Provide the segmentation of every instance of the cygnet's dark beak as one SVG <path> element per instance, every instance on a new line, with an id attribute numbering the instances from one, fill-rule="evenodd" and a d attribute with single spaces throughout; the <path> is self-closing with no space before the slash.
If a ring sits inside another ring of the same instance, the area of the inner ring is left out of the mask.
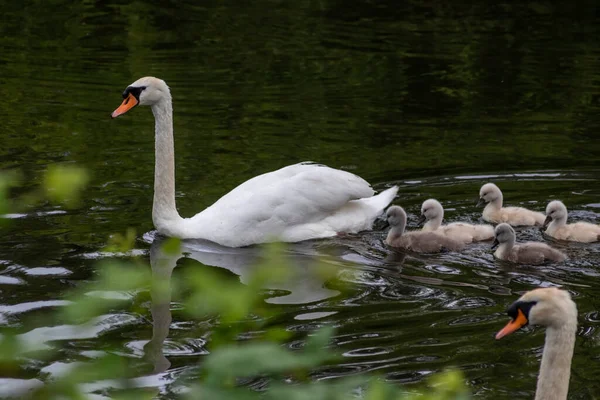
<path id="1" fill-rule="evenodd" d="M 545 220 L 543 224 L 542 229 L 546 229 L 548 225 L 549 225 L 552 220 L 552 217 L 549 215 L 548 215 Z"/>
<path id="2" fill-rule="evenodd" d="M 384 222 L 382 226 L 382 230 L 386 230 L 387 229 L 391 226 L 388 219 L 386 218 L 385 217 Z"/>
<path id="3" fill-rule="evenodd" d="M 426 221 L 426 217 L 423 215 L 421 215 L 417 223 L 419 226 L 424 224 Z"/>
<path id="4" fill-rule="evenodd" d="M 476 207 L 480 207 L 484 205 L 485 203 L 484 199 L 483 198 L 479 198 L 478 202 L 476 203 Z"/>
<path id="5" fill-rule="evenodd" d="M 492 244 L 491 248 L 492 250 L 496 249 L 499 245 L 499 242 L 497 238 L 495 238 L 493 243 Z"/>

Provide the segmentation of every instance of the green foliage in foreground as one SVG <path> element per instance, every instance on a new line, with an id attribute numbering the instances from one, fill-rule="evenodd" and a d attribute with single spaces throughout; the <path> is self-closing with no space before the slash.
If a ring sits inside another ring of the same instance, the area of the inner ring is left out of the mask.
<path id="1" fill-rule="evenodd" d="M 75 328 L 88 326 L 98 317 L 108 312 L 125 310 L 136 311 L 128 294 L 143 295 L 150 292 L 153 305 L 165 305 L 170 320 L 170 303 L 172 293 L 182 294 L 177 298 L 184 306 L 184 312 L 189 318 L 212 316 L 219 322 L 211 332 L 208 347 L 211 353 L 203 358 L 195 376 L 185 376 L 188 391 L 180 396 L 187 399 L 236 400 L 268 399 L 304 400 L 335 399 L 396 400 L 465 400 L 469 398 L 462 374 L 453 370 L 434 375 L 421 390 L 405 390 L 374 376 L 363 375 L 318 381 L 311 380 L 311 373 L 340 358 L 328 344 L 334 334 L 332 327 L 325 327 L 309 334 L 302 350 L 291 351 L 284 346 L 289 333 L 276 326 L 268 326 L 274 311 L 265 306 L 263 288 L 292 278 L 281 257 L 282 249 L 278 246 L 265 247 L 266 260 L 244 286 L 225 278 L 210 269 L 198 269 L 170 275 L 181 252 L 178 240 L 167 240 L 158 247 L 151 269 L 138 259 L 128 263 L 113 261 L 98 264 L 98 278 L 92 283 L 82 284 L 67 296 L 69 303 L 53 314 L 47 326 L 69 324 Z M 90 398 L 149 399 L 157 395 L 155 390 L 133 388 L 132 379 L 138 376 L 130 358 L 119 356 L 117 351 L 104 349 L 98 356 L 73 367 L 68 372 L 35 387 L 19 398 L 30 399 L 86 399 Z M 23 376 L 23 366 L 34 360 L 49 360 L 60 357 L 60 342 L 43 343 L 43 337 L 35 340 L 23 333 L 0 328 L 0 377 Z M 83 171 L 62 167 L 47 174 L 45 192 L 53 201 L 77 204 L 77 191 L 85 185 L 87 177 Z M 109 248 L 122 251 L 131 246 L 136 235 L 129 233 L 114 236 Z M 85 384 L 98 382 L 110 379 L 118 389 L 103 390 L 101 397 L 86 390 Z M 6 212 L 9 208 L 8 195 L 11 185 L 0 178 L 0 208 Z M 251 389 L 242 383 L 255 378 L 269 379 L 268 388 L 260 392 Z M 242 339 L 243 334 L 253 332 L 252 339 Z"/>

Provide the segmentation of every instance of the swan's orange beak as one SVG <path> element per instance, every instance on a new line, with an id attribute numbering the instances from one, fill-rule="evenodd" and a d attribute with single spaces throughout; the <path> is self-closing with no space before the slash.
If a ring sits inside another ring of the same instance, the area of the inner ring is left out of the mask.
<path id="1" fill-rule="evenodd" d="M 514 320 L 510 321 L 502 330 L 497 333 L 495 337 L 497 340 L 512 333 L 516 331 L 527 324 L 528 320 L 521 309 L 518 309 L 517 316 Z"/>
<path id="2" fill-rule="evenodd" d="M 115 118 L 125 113 L 134 107 L 138 104 L 138 101 L 132 93 L 129 93 L 128 97 L 124 100 L 120 106 L 111 114 L 112 118 Z"/>

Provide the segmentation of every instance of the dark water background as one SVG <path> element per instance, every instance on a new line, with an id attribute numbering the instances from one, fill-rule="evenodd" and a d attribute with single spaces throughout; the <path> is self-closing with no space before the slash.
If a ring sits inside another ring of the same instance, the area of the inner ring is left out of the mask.
<path id="1" fill-rule="evenodd" d="M 311 160 L 358 173 L 380 190 L 394 183 L 401 187 L 395 203 L 405 206 L 414 225 L 421 201 L 434 196 L 446 206 L 446 220 L 478 221 L 481 210 L 474 207 L 480 185 L 493 180 L 503 189 L 506 203 L 542 210 L 550 199 L 563 199 L 573 220 L 600 221 L 599 181 L 600 23 L 594 2 L 517 4 L 488 2 L 472 5 L 439 1 L 253 1 L 184 1 L 43 1 L 3 2 L 0 6 L 0 169 L 20 169 L 28 190 L 38 186 L 48 163 L 72 163 L 89 169 L 94 176 L 78 210 L 65 210 L 47 204 L 16 216 L 0 242 L 0 325 L 16 329 L 26 321 L 40 321 L 27 334 L 33 340 L 55 341 L 64 347 L 58 360 L 31 360 L 11 384 L 26 384 L 28 379 L 47 380 L 115 343 L 123 356 L 140 359 L 139 386 L 157 387 L 164 398 L 174 398 L 179 389 L 175 379 L 201 363 L 212 321 L 186 320 L 174 295 L 170 306 L 152 300 L 148 292 L 123 294 L 139 305 L 137 313 L 115 310 L 84 332 L 69 326 L 47 326 L 46 315 L 64 304 L 65 292 L 96 276 L 97 261 L 111 256 L 100 252 L 111 234 L 133 227 L 139 233 L 135 251 L 146 261 L 161 256 L 150 251 L 153 240 L 151 210 L 154 160 L 151 110 L 141 108 L 116 121 L 109 118 L 126 86 L 141 76 L 154 75 L 167 80 L 174 98 L 178 208 L 183 216 L 191 216 L 249 177 L 299 161 Z M 488 243 L 473 246 L 461 254 L 404 257 L 383 246 L 383 229 L 356 236 L 291 245 L 289 254 L 300 275 L 292 286 L 273 289 L 268 301 L 282 313 L 276 324 L 296 333 L 289 347 L 300 347 L 307 331 L 326 323 L 339 327 L 334 347 L 345 355 L 342 362 L 314 373 L 315 380 L 375 370 L 395 382 L 409 384 L 450 365 L 463 368 L 475 398 L 493 399 L 532 398 L 543 342 L 542 329 L 494 342 L 493 335 L 505 322 L 504 308 L 525 291 L 540 286 L 561 285 L 571 292 L 579 307 L 579 325 L 569 398 L 588 399 L 599 395 L 600 245 L 552 243 L 570 254 L 567 263 L 540 267 L 515 267 L 494 261 Z M 254 249 L 228 250 L 192 242 L 175 270 L 154 271 L 169 276 L 187 268 L 218 267 L 242 283 L 257 255 Z M 341 268 L 337 278 L 324 282 L 304 267 L 317 255 Z M 544 240 L 537 229 L 521 229 L 518 240 Z M 107 384 L 88 387 L 91 392 L 102 393 Z M 248 383 L 259 389 L 266 384 L 260 380 Z"/>

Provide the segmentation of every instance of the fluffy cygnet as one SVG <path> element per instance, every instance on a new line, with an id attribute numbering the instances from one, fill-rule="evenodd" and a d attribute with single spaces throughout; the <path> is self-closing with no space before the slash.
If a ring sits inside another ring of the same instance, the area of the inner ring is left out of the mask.
<path id="1" fill-rule="evenodd" d="M 461 250 L 465 245 L 461 242 L 450 238 L 436 232 L 429 232 L 419 231 L 405 232 L 407 217 L 405 212 L 402 207 L 396 206 L 390 206 L 386 212 L 387 220 L 391 227 L 386 239 L 386 243 L 391 246 L 405 249 L 411 251 L 418 252 L 431 253 L 440 252 L 444 250 L 457 251 Z"/>
<path id="2" fill-rule="evenodd" d="M 490 240 L 494 238 L 494 229 L 491 225 L 483 224 L 473 224 L 458 222 L 442 225 L 444 210 L 441 204 L 436 199 L 429 199 L 422 203 L 421 212 L 421 216 L 420 223 L 426 222 L 421 230 L 426 231 L 433 231 L 467 244 L 476 241 Z"/>
<path id="3" fill-rule="evenodd" d="M 527 242 L 515 245 L 516 237 L 514 229 L 508 223 L 502 223 L 495 227 L 495 239 L 491 249 L 498 248 L 493 255 L 499 259 L 510 261 L 515 263 L 528 264 L 540 264 L 546 262 L 560 262 L 566 260 L 567 256 L 560 251 L 551 247 L 544 243 L 538 242 Z"/>
<path id="4" fill-rule="evenodd" d="M 567 224 L 568 211 L 565 205 L 560 201 L 556 200 L 550 202 L 546 208 L 546 219 L 544 223 L 545 233 L 557 239 L 562 240 L 574 241 L 587 243 L 600 241 L 600 226 L 586 222 L 579 222 Z"/>
<path id="5" fill-rule="evenodd" d="M 498 186 L 492 183 L 487 183 L 481 187 L 479 194 L 480 198 L 477 204 L 478 206 L 487 203 L 483 211 L 483 219 L 489 222 L 496 223 L 508 223 L 513 226 L 542 226 L 545 218 L 543 213 L 532 211 L 522 207 L 503 207 L 503 196 Z"/>

